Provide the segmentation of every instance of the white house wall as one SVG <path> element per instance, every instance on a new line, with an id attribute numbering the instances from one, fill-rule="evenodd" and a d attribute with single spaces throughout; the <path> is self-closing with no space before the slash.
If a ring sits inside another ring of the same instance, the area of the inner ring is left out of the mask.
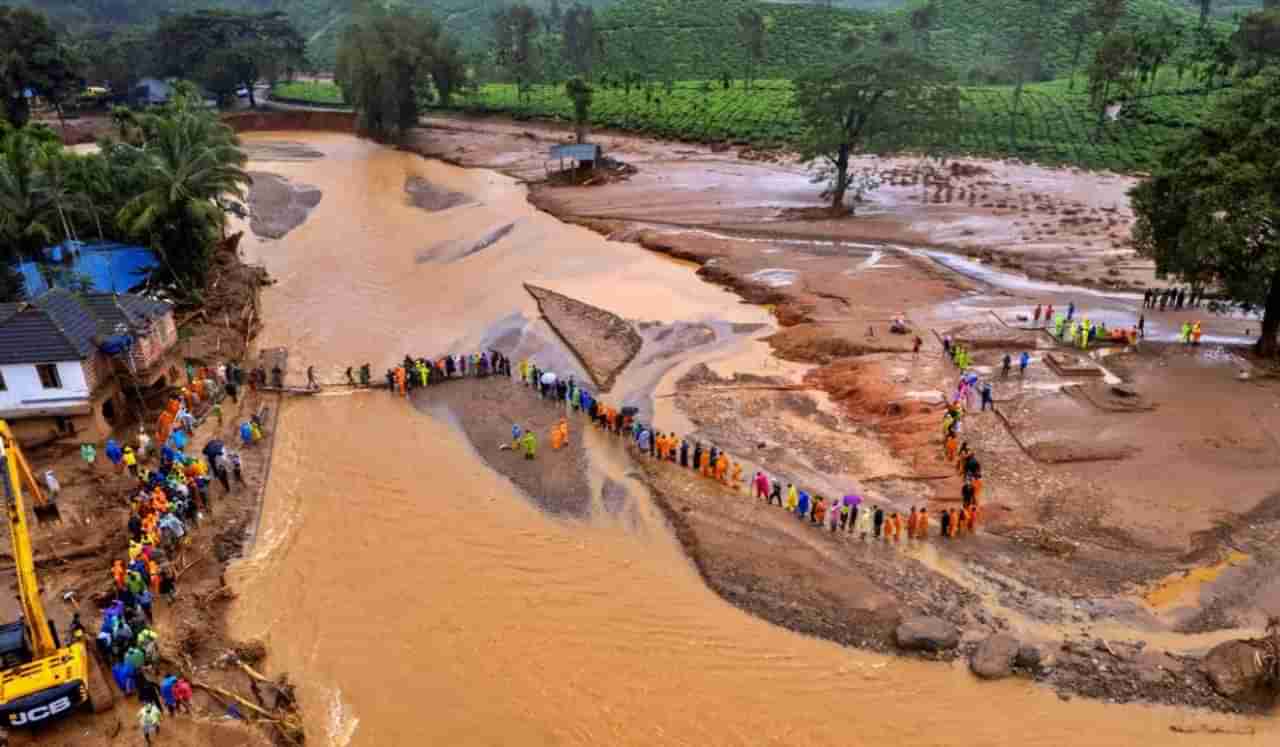
<path id="1" fill-rule="evenodd" d="M 0 373 L 4 377 L 5 390 L 0 392 L 0 410 L 11 411 L 25 409 L 35 410 L 86 401 L 90 395 L 81 361 L 65 361 L 56 364 L 62 386 L 58 389 L 45 389 L 41 384 L 35 365 L 29 364 L 0 366 Z"/>

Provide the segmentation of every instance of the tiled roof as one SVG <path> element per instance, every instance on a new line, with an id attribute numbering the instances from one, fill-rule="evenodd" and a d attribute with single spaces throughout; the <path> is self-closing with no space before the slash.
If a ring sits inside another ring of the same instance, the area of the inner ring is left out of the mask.
<path id="1" fill-rule="evenodd" d="M 122 324 L 129 332 L 141 332 L 150 321 L 172 311 L 168 304 L 133 295 L 89 294 L 79 296 L 62 289 L 52 289 L 27 304 L 0 304 L 0 365 L 41 363 L 89 359 L 97 347 L 95 338 L 116 334 Z"/>

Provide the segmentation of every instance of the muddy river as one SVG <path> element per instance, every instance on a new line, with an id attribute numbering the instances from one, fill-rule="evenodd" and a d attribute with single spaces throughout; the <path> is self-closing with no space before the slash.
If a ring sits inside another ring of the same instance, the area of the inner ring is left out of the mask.
<path id="1" fill-rule="evenodd" d="M 1060 700 L 1053 692 L 1020 680 L 978 685 L 964 668 L 892 658 L 843 648 L 769 625 L 725 603 L 706 588 L 654 507 L 631 485 L 636 506 L 625 523 L 600 512 L 587 520 L 550 519 L 485 464 L 448 418 L 420 412 L 385 394 L 330 395 L 288 401 L 282 410 L 263 516 L 252 556 L 234 568 L 236 635 L 265 637 L 271 648 L 270 669 L 294 675 L 318 745 L 495 744 L 791 744 L 1048 745 L 1087 744 L 1260 744 L 1276 737 L 1269 723 L 1155 708 Z M 407 352 L 429 354 L 518 334 L 539 335 L 536 308 L 520 283 L 538 284 L 639 320 L 765 323 L 763 312 L 696 278 L 687 266 L 561 223 L 527 206 L 522 185 L 494 172 L 459 169 L 337 135 L 274 133 L 247 136 L 250 145 L 291 139 L 324 154 L 319 159 L 255 160 L 253 167 L 320 188 L 324 196 L 305 224 L 278 241 L 246 240 L 246 255 L 264 263 L 279 283 L 265 292 L 263 346 L 288 345 L 294 375 L 313 363 L 324 381 L 337 381 L 346 367 L 370 361 L 377 373 Z M 414 179 L 470 197 L 467 203 L 434 213 L 410 205 L 403 188 Z M 510 224 L 501 239 L 477 251 L 455 251 Z M 1170 727 L 1255 732 L 1253 736 L 1172 733 Z M 604 460 L 592 468 L 627 482 L 624 465 Z"/>

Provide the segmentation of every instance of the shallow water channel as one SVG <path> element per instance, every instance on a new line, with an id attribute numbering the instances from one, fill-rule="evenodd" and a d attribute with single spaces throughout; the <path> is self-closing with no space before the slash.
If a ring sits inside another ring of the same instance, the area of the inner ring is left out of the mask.
<path id="1" fill-rule="evenodd" d="M 642 491 L 631 485 L 632 521 L 549 519 L 485 464 L 449 421 L 416 411 L 392 396 L 370 393 L 299 398 L 283 405 L 261 526 L 252 556 L 233 568 L 235 634 L 264 637 L 271 647 L 270 671 L 289 671 L 299 687 L 315 743 L 335 745 L 510 744 L 811 744 L 1006 745 L 1260 744 L 1276 739 L 1272 724 L 1159 708 L 1063 700 L 1024 680 L 979 685 L 964 668 L 882 656 L 844 648 L 777 628 L 731 607 L 707 589 Z M 527 206 L 523 186 L 494 172 L 458 169 L 335 134 L 273 133 L 250 135 L 248 141 L 297 140 L 325 154 L 323 159 L 252 164 L 320 188 L 324 197 L 307 222 L 280 241 L 245 240 L 245 254 L 264 263 L 279 283 L 265 292 L 263 346 L 288 345 L 294 376 L 313 363 L 324 380 L 337 381 L 345 367 L 371 361 L 376 373 L 407 353 L 430 354 L 536 328 L 536 310 L 521 282 L 548 287 L 634 319 L 766 323 L 765 313 L 698 279 L 687 267 L 558 221 Z M 475 204 L 432 214 L 409 205 L 402 187 L 413 176 L 470 196 Z M 479 238 L 514 220 L 514 228 L 497 243 L 455 261 L 421 261 L 421 253 L 445 240 Z M 1251 736 L 1171 733 L 1203 725 L 1256 732 Z M 625 480 L 626 466 L 607 456 L 593 470 Z"/>

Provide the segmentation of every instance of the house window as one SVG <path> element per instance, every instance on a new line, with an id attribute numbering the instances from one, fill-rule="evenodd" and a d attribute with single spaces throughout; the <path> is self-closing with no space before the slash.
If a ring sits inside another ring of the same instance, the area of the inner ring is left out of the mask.
<path id="1" fill-rule="evenodd" d="M 38 375 L 43 388 L 48 389 L 58 389 L 62 388 L 62 383 L 57 368 L 56 364 L 41 364 L 36 366 Z"/>

